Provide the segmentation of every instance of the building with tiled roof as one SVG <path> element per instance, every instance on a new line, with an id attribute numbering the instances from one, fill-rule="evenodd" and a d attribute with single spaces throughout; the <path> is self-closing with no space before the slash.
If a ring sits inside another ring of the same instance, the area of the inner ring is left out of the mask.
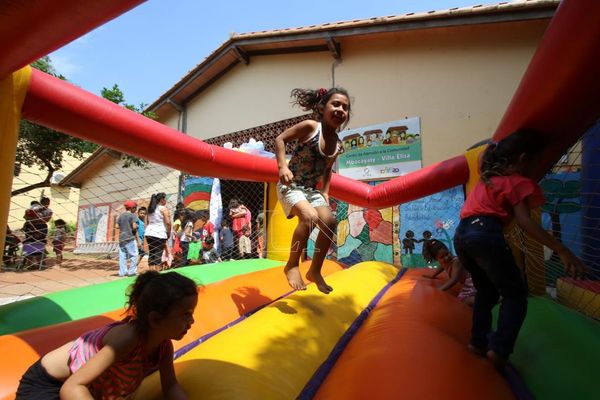
<path id="1" fill-rule="evenodd" d="M 306 117 L 306 113 L 291 106 L 290 91 L 294 88 L 344 87 L 351 93 L 353 113 L 348 128 L 357 128 L 417 117 L 420 121 L 420 136 L 423 166 L 456 156 L 475 143 L 491 136 L 498 125 L 559 3 L 555 0 L 526 0 L 419 13 L 413 13 L 233 35 L 147 108 L 157 114 L 160 122 L 194 137 L 219 145 L 231 141 L 235 147 L 252 137 L 264 142 L 269 151 L 274 137 L 288 127 Z M 104 203 L 99 188 L 90 186 L 97 176 L 120 175 L 118 179 L 135 183 L 132 187 L 120 186 L 107 195 L 106 202 L 116 201 L 116 196 L 124 199 L 145 197 L 154 188 L 139 178 L 153 174 L 152 184 L 167 188 L 176 187 L 175 174 L 152 167 L 156 174 L 134 168 L 123 169 L 105 153 L 97 153 L 96 159 L 66 178 L 81 187 L 81 198 Z M 93 174 L 85 169 L 95 167 Z"/>
<path id="2" fill-rule="evenodd" d="M 159 119 L 195 137 L 206 139 L 288 119 L 303 114 L 300 110 L 290 106 L 290 90 L 296 87 L 326 87 L 337 85 L 345 87 L 353 97 L 354 114 L 349 127 L 363 126 L 417 116 L 422 120 L 425 165 L 458 154 L 471 144 L 491 135 L 505 110 L 559 2 L 555 0 L 526 0 L 418 13 L 379 17 L 233 35 L 148 107 L 159 115 Z"/>

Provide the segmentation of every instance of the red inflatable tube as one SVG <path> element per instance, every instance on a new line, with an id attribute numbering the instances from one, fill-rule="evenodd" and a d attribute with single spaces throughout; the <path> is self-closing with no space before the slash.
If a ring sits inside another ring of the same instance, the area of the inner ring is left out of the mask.
<path id="1" fill-rule="evenodd" d="M 494 137 L 500 139 L 520 127 L 532 128 L 548 134 L 548 142 L 539 144 L 544 150 L 528 175 L 538 180 L 600 114 L 600 103 L 594 100 L 594 94 L 600 90 L 600 75 L 594 71 L 600 60 L 600 2 L 589 0 L 566 1 L 561 4 L 529 68 Z M 38 71 L 34 71 L 29 91 L 22 110 L 25 117 L 42 125 L 186 172 L 214 177 L 259 181 L 277 181 L 277 169 L 274 161 L 211 146 L 117 106 L 105 100 Z M 374 187 L 352 180 L 334 176 L 330 194 L 340 199 L 365 207 L 386 207 L 415 199 L 465 182 L 468 174 L 466 161 L 459 157 L 429 167 L 417 172 Z M 185 155 L 172 161 L 168 155 L 176 153 Z M 571 37 L 578 37 L 576 42 L 568 42 Z M 196 160 L 192 164 L 180 160 Z"/>
<path id="2" fill-rule="evenodd" d="M 30 86 L 23 108 L 24 118 L 65 133 L 192 174 L 229 179 L 276 182 L 278 178 L 276 161 L 211 145 L 151 120 L 40 71 L 33 70 Z M 459 156 L 387 182 L 374 187 L 356 180 L 335 176 L 331 185 L 331 194 L 335 197 L 360 206 L 377 208 L 391 206 L 419 198 L 464 183 L 469 175 L 465 157 Z M 178 153 L 181 157 L 171 157 Z"/>
<path id="3" fill-rule="evenodd" d="M 525 127 L 542 132 L 548 136 L 548 143 L 539 143 L 545 147 L 544 153 L 529 174 L 533 178 L 540 179 L 569 147 L 573 144 L 597 121 L 600 114 L 600 103 L 597 98 L 600 91 L 600 74 L 597 69 L 600 64 L 600 2 L 596 0 L 567 0 L 561 2 L 509 106 L 494 135 L 494 139 L 498 140 L 507 136 L 518 128 Z"/>
<path id="4" fill-rule="evenodd" d="M 133 8 L 145 0 L 90 0 L 86 1 L 76 0 L 30 0 L 28 1 L 2 1 L 0 7 L 0 43 L 2 43 L 2 57 L 0 57 L 0 79 L 61 47 L 103 24 Z"/>
<path id="5" fill-rule="evenodd" d="M 368 185 L 340 175 L 334 174 L 331 181 L 330 190 L 331 195 L 337 198 L 353 204 L 366 207 L 379 208 L 387 207 L 415 200 L 447 189 L 465 183 L 470 175 L 465 157 L 461 155 L 426 167 L 408 174 L 374 186 Z"/>
<path id="6" fill-rule="evenodd" d="M 51 128 L 133 155 L 192 174 L 247 180 L 265 180 L 265 176 L 276 176 L 277 172 L 276 164 L 270 160 L 207 144 L 129 110 L 42 72 L 33 70 L 27 97 L 27 105 L 23 107 L 23 117 Z M 178 153 L 180 157 L 171 157 Z"/>
<path id="7" fill-rule="evenodd" d="M 400 280 L 388 290 L 344 350 L 315 395 L 314 399 L 340 400 L 385 399 L 491 399 L 497 400 L 514 399 L 513 393 L 505 380 L 485 358 L 476 356 L 467 349 L 470 332 L 472 310 L 453 296 L 436 288 L 435 281 L 422 277 L 423 269 L 409 269 Z"/>

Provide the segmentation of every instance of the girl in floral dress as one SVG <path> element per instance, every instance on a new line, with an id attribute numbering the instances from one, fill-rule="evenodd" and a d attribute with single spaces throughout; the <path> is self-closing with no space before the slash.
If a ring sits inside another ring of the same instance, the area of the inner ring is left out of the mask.
<path id="1" fill-rule="evenodd" d="M 333 290 L 324 280 L 321 273 L 322 264 L 335 235 L 336 221 L 329 206 L 328 194 L 333 164 L 343 148 L 337 132 L 348 123 L 350 112 L 350 99 L 346 90 L 334 87 L 328 90 L 323 88 L 317 90 L 303 89 L 294 89 L 291 94 L 295 99 L 294 103 L 304 110 L 313 112 L 313 118 L 301 122 L 286 130 L 276 138 L 275 143 L 279 172 L 278 197 L 288 218 L 298 217 L 298 224 L 293 234 L 289 258 L 284 271 L 291 287 L 298 290 L 305 290 L 305 283 L 299 270 L 299 261 L 313 227 L 319 227 L 319 232 L 315 245 L 315 252 L 306 279 L 315 283 L 320 291 L 327 294 Z M 286 143 L 297 140 L 297 144 L 288 165 L 286 159 Z"/>

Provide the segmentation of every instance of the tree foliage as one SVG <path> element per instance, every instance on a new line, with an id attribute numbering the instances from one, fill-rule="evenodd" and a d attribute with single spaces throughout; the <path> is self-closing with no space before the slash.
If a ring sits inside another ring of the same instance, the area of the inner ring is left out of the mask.
<path id="1" fill-rule="evenodd" d="M 16 161 L 21 165 L 29 167 L 35 166 L 44 171 L 46 176 L 41 181 L 16 190 L 12 191 L 11 196 L 22 194 L 37 188 L 49 187 L 53 173 L 62 169 L 65 156 L 70 156 L 80 160 L 84 159 L 86 153 L 91 153 L 97 149 L 98 145 L 25 120 L 21 120 L 19 136 L 16 153 Z M 144 110 L 147 104 L 134 105 L 126 103 L 124 95 L 116 83 L 111 89 L 103 88 L 101 94 L 107 100 L 152 119 L 156 119 L 156 114 Z M 30 64 L 32 67 L 63 80 L 67 80 L 64 76 L 58 73 L 53 66 L 50 57 L 46 56 Z M 122 159 L 124 168 L 134 166 L 147 167 L 148 161 L 128 155 L 123 155 Z"/>
<path id="2" fill-rule="evenodd" d="M 85 154 L 95 150 L 96 145 L 25 120 L 21 120 L 16 152 L 16 162 L 29 167 L 35 166 L 46 172 L 44 179 L 41 181 L 16 190 L 12 191 L 11 196 L 22 194 L 34 189 L 50 186 L 50 180 L 54 172 L 62 169 L 64 159 L 66 155 L 82 160 Z M 46 56 L 32 63 L 33 67 L 56 77 L 62 80 L 66 80 L 64 76 L 58 74 L 52 65 L 50 57 Z"/>

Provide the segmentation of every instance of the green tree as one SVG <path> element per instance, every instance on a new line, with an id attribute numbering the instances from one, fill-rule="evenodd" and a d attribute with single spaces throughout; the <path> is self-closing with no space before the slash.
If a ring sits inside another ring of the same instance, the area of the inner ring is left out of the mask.
<path id="1" fill-rule="evenodd" d="M 35 166 L 46 172 L 42 181 L 11 191 L 11 196 L 22 194 L 37 188 L 49 187 L 51 178 L 54 172 L 61 170 L 64 159 L 66 155 L 82 160 L 85 154 L 95 150 L 97 145 L 36 124 L 25 120 L 21 120 L 16 152 L 16 161 L 21 165 L 30 167 Z M 50 57 L 46 56 L 32 63 L 31 66 L 56 77 L 62 80 L 67 80 L 64 76 L 58 74 L 52 65 Z"/>
<path id="2" fill-rule="evenodd" d="M 132 111 L 143 115 L 151 119 L 155 120 L 157 117 L 155 113 L 150 111 L 145 111 L 147 104 L 142 103 L 138 106 L 125 102 L 125 96 L 117 84 L 115 84 L 109 89 L 105 87 L 101 90 L 101 96 L 106 99 L 114 103 L 122 106 Z M 123 162 L 123 167 L 127 168 L 131 166 L 135 166 L 147 168 L 149 163 L 145 160 L 129 155 L 123 154 L 122 158 Z"/>

